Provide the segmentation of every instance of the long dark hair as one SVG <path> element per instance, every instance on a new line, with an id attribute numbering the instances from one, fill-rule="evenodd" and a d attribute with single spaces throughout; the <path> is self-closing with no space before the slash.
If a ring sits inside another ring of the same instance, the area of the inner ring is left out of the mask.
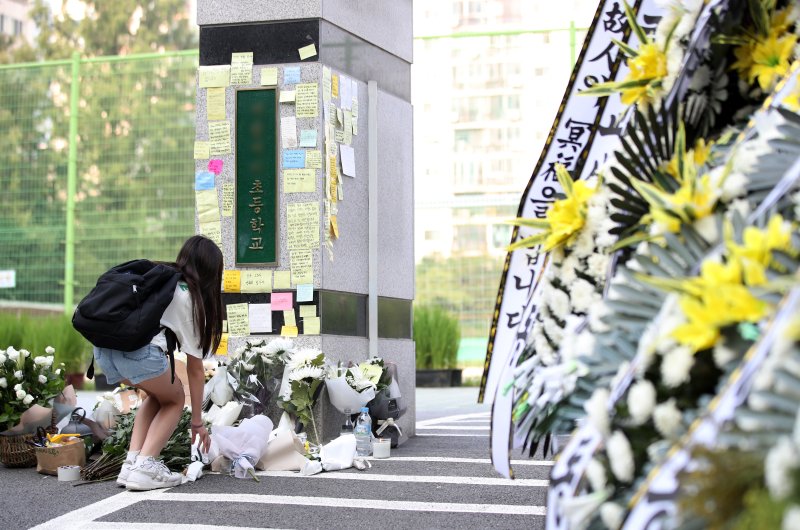
<path id="1" fill-rule="evenodd" d="M 193 308 L 193 320 L 195 332 L 200 338 L 199 346 L 204 355 L 214 354 L 220 342 L 222 333 L 222 315 L 221 286 L 223 270 L 223 256 L 218 246 L 212 240 L 197 234 L 186 241 L 179 252 L 175 265 L 181 272 L 188 286 Z"/>

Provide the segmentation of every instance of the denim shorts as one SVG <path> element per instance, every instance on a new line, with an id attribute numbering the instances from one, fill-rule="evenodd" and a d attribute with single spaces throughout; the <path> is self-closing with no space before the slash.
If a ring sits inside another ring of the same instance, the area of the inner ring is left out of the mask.
<path id="1" fill-rule="evenodd" d="M 94 358 L 101 371 L 105 374 L 109 384 L 115 384 L 124 379 L 134 385 L 161 375 L 168 369 L 168 361 L 164 352 L 157 345 L 149 344 L 137 350 L 126 352 L 105 348 L 94 347 Z"/>

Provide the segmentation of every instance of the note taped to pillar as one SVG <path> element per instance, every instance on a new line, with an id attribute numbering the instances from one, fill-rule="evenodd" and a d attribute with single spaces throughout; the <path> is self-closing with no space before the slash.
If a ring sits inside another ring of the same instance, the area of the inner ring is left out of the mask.
<path id="1" fill-rule="evenodd" d="M 235 204 L 234 208 L 235 232 L 235 262 L 237 266 L 278 265 L 279 228 L 277 199 L 278 195 L 278 163 L 277 90 L 273 88 L 257 88 L 253 89 L 237 89 L 235 97 Z"/>

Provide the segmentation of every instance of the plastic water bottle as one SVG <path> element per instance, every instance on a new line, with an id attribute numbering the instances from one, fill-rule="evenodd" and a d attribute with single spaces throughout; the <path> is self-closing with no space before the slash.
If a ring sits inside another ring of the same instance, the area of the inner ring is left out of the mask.
<path id="1" fill-rule="evenodd" d="M 358 456 L 369 456 L 371 452 L 371 434 L 372 426 L 368 408 L 363 406 L 361 413 L 357 419 L 354 431 L 357 443 L 356 448 Z"/>
<path id="2" fill-rule="evenodd" d="M 344 412 L 345 417 L 344 422 L 341 427 L 340 435 L 353 434 L 354 431 L 354 427 L 351 419 L 352 415 L 351 411 L 348 407 Z"/>

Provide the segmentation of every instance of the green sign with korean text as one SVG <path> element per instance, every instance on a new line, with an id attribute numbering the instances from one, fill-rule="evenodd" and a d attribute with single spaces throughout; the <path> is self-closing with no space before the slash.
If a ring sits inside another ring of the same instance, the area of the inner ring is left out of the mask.
<path id="1" fill-rule="evenodd" d="M 235 243 L 235 266 L 251 266 L 278 265 L 279 224 L 278 219 L 278 158 L 277 92 L 276 88 L 238 89 L 235 95 Z"/>

